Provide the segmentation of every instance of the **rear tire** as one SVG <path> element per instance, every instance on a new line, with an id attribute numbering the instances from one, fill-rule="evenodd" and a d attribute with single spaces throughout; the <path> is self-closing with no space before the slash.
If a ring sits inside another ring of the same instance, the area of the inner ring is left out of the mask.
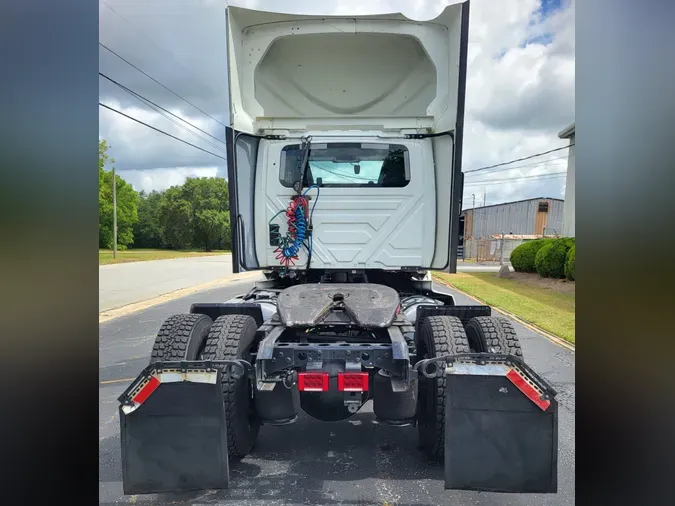
<path id="1" fill-rule="evenodd" d="M 418 436 L 421 448 L 431 460 L 442 462 L 444 457 L 446 382 L 444 377 L 429 379 L 420 374 L 419 379 L 419 390 L 417 411 L 418 427 Z M 422 323 L 418 340 L 418 355 L 425 359 L 470 352 L 467 338 L 461 320 L 452 316 L 429 316 Z"/>
<path id="2" fill-rule="evenodd" d="M 158 331 L 151 354 L 150 364 L 161 361 L 198 360 L 200 352 L 204 345 L 213 322 L 210 317 L 202 314 L 191 313 L 187 314 L 179 314 L 170 316 L 163 324 Z"/>
<path id="3" fill-rule="evenodd" d="M 507 319 L 502 317 L 485 316 L 471 318 L 465 328 L 467 337 L 471 347 L 478 353 L 492 353 L 497 354 L 512 355 L 522 359 L 523 355 L 519 340 L 511 322 Z"/>
<path id="4" fill-rule="evenodd" d="M 258 435 L 260 423 L 255 411 L 251 381 L 245 376 L 235 380 L 228 372 L 224 372 L 221 377 L 221 385 L 226 412 L 228 455 L 230 459 L 245 457 L 252 450 Z M 255 319 L 245 315 L 225 315 L 217 318 L 214 322 L 209 333 L 205 348 L 202 356 L 203 360 L 231 360 L 238 359 L 251 360 L 250 349 L 255 337 L 257 326 Z"/>

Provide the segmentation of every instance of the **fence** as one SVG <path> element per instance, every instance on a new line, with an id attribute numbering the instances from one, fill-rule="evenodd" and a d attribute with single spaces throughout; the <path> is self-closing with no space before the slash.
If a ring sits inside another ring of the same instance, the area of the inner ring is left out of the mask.
<path id="1" fill-rule="evenodd" d="M 500 262 L 509 263 L 510 256 L 514 249 L 525 242 L 543 238 L 539 235 L 506 235 L 496 234 L 487 238 L 464 238 L 462 259 L 480 262 Z M 544 237 L 558 237 L 558 235 L 547 235 Z"/>

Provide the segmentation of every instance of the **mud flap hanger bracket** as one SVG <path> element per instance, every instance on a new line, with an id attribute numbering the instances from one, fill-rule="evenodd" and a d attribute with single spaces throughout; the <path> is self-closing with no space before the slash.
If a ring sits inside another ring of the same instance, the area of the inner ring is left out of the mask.
<path id="1" fill-rule="evenodd" d="M 421 360 L 414 365 L 413 369 L 426 378 L 430 379 L 442 377 L 451 374 L 482 376 L 490 375 L 505 376 L 529 397 L 535 390 L 539 395 L 539 400 L 544 402 L 553 400 L 558 393 L 542 378 L 520 359 L 512 355 L 502 354 L 476 353 L 464 354 L 448 355 Z"/>
<path id="2" fill-rule="evenodd" d="M 134 405 L 134 399 L 149 382 L 163 374 L 171 374 L 173 382 L 180 380 L 189 381 L 187 374 L 192 375 L 214 373 L 219 369 L 224 373 L 230 373 L 235 380 L 245 376 L 253 379 L 254 371 L 253 366 L 247 361 L 241 359 L 231 360 L 191 361 L 159 361 L 148 365 L 117 399 L 122 405 L 129 406 Z"/>

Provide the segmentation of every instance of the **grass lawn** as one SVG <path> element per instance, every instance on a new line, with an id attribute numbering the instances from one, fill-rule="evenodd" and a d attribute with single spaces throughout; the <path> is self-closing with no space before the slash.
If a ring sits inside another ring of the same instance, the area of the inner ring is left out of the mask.
<path id="1" fill-rule="evenodd" d="M 99 265 L 154 260 L 168 259 L 189 257 L 208 256 L 219 255 L 230 252 L 226 251 L 216 251 L 206 252 L 195 250 L 186 251 L 147 249 L 131 249 L 117 252 L 117 258 L 113 258 L 113 250 L 99 250 Z"/>
<path id="2" fill-rule="evenodd" d="M 515 280 L 496 277 L 496 273 L 461 273 L 453 274 L 437 273 L 434 275 L 446 283 L 481 300 L 486 304 L 506 311 L 571 343 L 575 343 L 575 295 L 563 293 L 550 289 L 526 285 Z"/>

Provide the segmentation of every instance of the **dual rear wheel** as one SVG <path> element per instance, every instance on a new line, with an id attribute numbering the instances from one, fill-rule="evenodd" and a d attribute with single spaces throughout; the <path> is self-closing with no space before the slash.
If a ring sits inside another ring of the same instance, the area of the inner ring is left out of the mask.
<path id="1" fill-rule="evenodd" d="M 257 325 L 253 318 L 243 315 L 228 315 L 219 317 L 214 321 L 206 315 L 196 314 L 180 314 L 169 317 L 159 330 L 152 350 L 150 362 L 185 360 L 230 360 L 239 358 L 249 361 Z M 422 323 L 418 340 L 418 356 L 425 359 L 454 354 L 477 352 L 514 355 L 522 359 L 522 352 L 517 335 L 509 320 L 499 317 L 473 317 L 465 327 L 457 317 L 447 316 L 430 316 Z M 228 453 L 231 458 L 242 458 L 252 450 L 258 435 L 260 424 L 255 412 L 253 393 L 250 382 L 245 378 L 234 379 L 228 372 L 221 375 L 221 386 L 226 410 Z M 417 415 L 420 446 L 430 459 L 441 462 L 444 458 L 446 381 L 444 377 L 430 379 L 420 376 Z"/>
<path id="2" fill-rule="evenodd" d="M 150 362 L 188 360 L 225 360 L 242 359 L 251 362 L 251 349 L 257 328 L 256 322 L 252 317 L 244 315 L 230 315 L 220 316 L 214 321 L 206 315 L 189 313 L 174 315 L 168 318 L 159 330 L 152 350 Z M 255 412 L 251 384 L 246 377 L 235 379 L 227 371 L 221 375 L 221 385 L 225 407 L 227 430 L 228 454 L 230 458 L 242 458 L 252 450 L 258 435 L 260 424 Z"/>
<path id="3" fill-rule="evenodd" d="M 465 328 L 459 318 L 451 316 L 429 316 L 423 321 L 418 338 L 418 357 L 425 359 L 448 355 L 467 353 L 486 353 L 514 355 L 522 359 L 522 352 L 518 338 L 510 321 L 500 317 L 477 317 L 470 319 Z M 417 415 L 418 438 L 422 449 L 431 460 L 442 462 L 444 457 L 445 439 L 445 419 L 446 379 L 442 377 L 430 379 L 420 375 Z"/>

